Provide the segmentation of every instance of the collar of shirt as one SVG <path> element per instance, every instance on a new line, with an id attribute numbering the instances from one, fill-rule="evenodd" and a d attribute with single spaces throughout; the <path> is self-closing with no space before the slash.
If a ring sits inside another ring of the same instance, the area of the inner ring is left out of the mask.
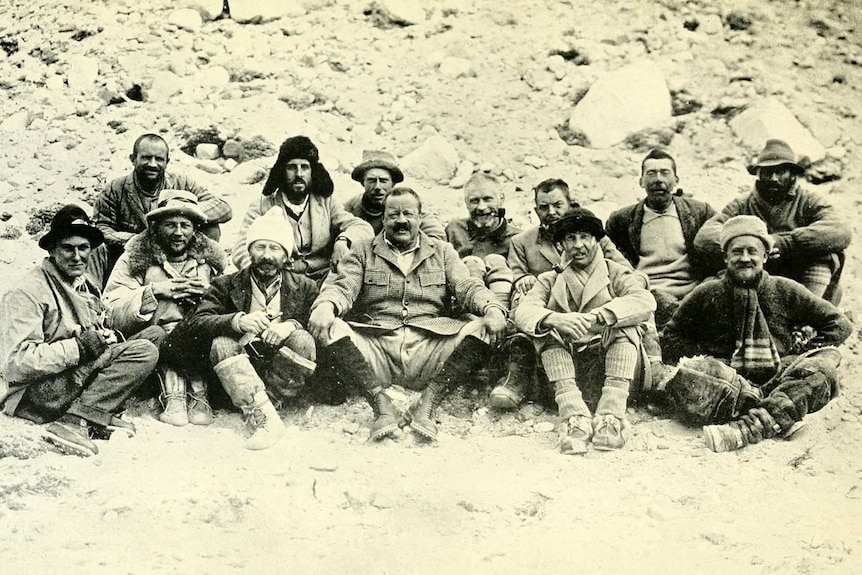
<path id="1" fill-rule="evenodd" d="M 648 205 L 644 204 L 644 215 L 643 222 L 646 223 L 654 219 L 662 217 L 671 217 L 677 219 L 679 219 L 678 213 L 675 205 L 672 201 L 667 210 L 661 212 L 651 209 Z"/>
<path id="2" fill-rule="evenodd" d="M 396 246 L 386 238 L 385 232 L 383 236 L 384 241 L 396 254 L 405 255 L 414 252 L 418 250 L 420 245 L 420 239 L 418 236 L 414 245 L 406 250 L 402 250 Z"/>
<path id="3" fill-rule="evenodd" d="M 285 194 L 281 194 L 282 201 L 285 208 L 289 213 L 293 215 L 298 219 L 304 212 L 308 204 L 309 198 L 307 194 L 303 200 L 300 204 L 295 204 L 289 201 Z"/>
<path id="4" fill-rule="evenodd" d="M 253 272 L 251 276 L 253 283 L 264 297 L 264 299 L 267 304 L 274 299 L 274 298 L 280 291 L 282 283 L 282 275 L 278 274 L 274 280 L 268 285 L 264 285 Z"/>

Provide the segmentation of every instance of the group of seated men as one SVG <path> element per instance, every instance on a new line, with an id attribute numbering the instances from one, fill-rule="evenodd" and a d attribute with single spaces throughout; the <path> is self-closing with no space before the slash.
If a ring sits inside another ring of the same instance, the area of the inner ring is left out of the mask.
<path id="1" fill-rule="evenodd" d="M 45 425 L 44 437 L 65 451 L 82 455 L 98 454 L 97 440 L 119 431 L 134 436 L 135 425 L 119 416 L 125 403 L 151 376 L 161 384 L 161 421 L 176 426 L 212 423 L 207 382 L 214 376 L 251 425 L 247 449 L 269 449 L 285 432 L 276 407 L 305 390 L 338 398 L 360 393 L 373 408 L 369 440 L 380 440 L 406 428 L 427 441 L 437 440 L 436 410 L 445 396 L 485 366 L 504 366 L 489 399 L 493 408 L 512 409 L 541 387 L 552 391 L 561 417 L 559 450 L 567 455 L 625 447 L 629 397 L 661 397 L 685 420 L 703 425 L 706 444 L 715 451 L 735 449 L 771 436 L 788 438 L 801 427 L 804 415 L 822 408 L 838 391 L 838 349 L 853 327 L 836 305 L 849 230 L 824 198 L 799 186 L 803 169 L 786 142 L 770 139 L 749 171 L 757 177 L 752 191 L 716 213 L 710 205 L 681 194 L 675 159 L 664 150 L 650 150 L 640 165 L 644 200 L 612 213 L 606 224 L 572 198 L 568 184 L 559 179 L 544 180 L 532 190 L 539 226 L 521 232 L 506 220 L 500 183 L 492 175 L 476 172 L 464 187 L 468 217 L 443 225 L 427 212 L 390 153 L 368 151 L 351 175 L 365 190 L 342 206 L 333 200 L 334 184 L 311 140 L 299 135 L 284 141 L 260 195 L 249 206 L 230 257 L 237 270 L 231 274 L 217 225 L 232 218 L 230 205 L 186 178 L 168 173 L 169 145 L 158 135 L 145 134 L 133 143 L 131 174 L 111 182 L 95 203 L 93 220 L 75 204 L 60 208 L 39 244 L 49 255 L 2 297 L 0 339 L 0 402 L 5 413 Z M 420 393 L 403 413 L 387 391 L 393 383 Z"/>

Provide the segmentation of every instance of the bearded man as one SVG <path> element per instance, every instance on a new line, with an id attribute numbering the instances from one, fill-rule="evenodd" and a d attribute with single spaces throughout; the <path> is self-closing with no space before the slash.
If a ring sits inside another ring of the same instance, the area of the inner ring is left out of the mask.
<path id="1" fill-rule="evenodd" d="M 114 179 L 96 199 L 93 218 L 95 224 L 104 234 L 105 242 L 91 257 L 87 272 L 103 287 L 115 263 L 123 251 L 125 243 L 133 236 L 144 231 L 147 225 L 146 216 L 163 189 L 178 189 L 190 192 L 196 196 L 200 208 L 207 220 L 200 228 L 203 233 L 217 242 L 220 236 L 219 225 L 232 219 L 232 207 L 224 200 L 207 191 L 189 177 L 167 171 L 170 155 L 167 142 L 158 134 L 144 134 L 136 139 L 129 157 L 134 170 L 125 176 Z"/>
<path id="2" fill-rule="evenodd" d="M 695 238 L 695 248 L 714 260 L 716 269 L 720 268 L 722 253 L 720 239 L 722 227 L 730 218 L 739 215 L 752 215 L 764 220 L 772 240 L 772 247 L 764 268 L 771 274 L 790 278 L 800 283 L 813 293 L 837 305 L 842 297 L 839 282 L 845 259 L 844 252 L 851 240 L 851 231 L 832 205 L 821 194 L 804 189 L 797 181 L 806 171 L 788 144 L 782 140 L 772 139 L 767 141 L 756 162 L 749 167 L 749 173 L 758 176 L 753 191 L 731 202 L 718 214 L 705 223 Z"/>
<path id="3" fill-rule="evenodd" d="M 720 241 L 727 269 L 721 277 L 703 283 L 687 296 L 664 329 L 663 342 L 666 360 L 679 363 L 679 369 L 666 388 L 670 401 L 685 419 L 703 424 L 707 446 L 715 451 L 732 450 L 773 436 L 789 438 L 802 427 L 803 416 L 823 408 L 838 392 L 838 367 L 841 357 L 837 348 L 852 332 L 852 324 L 836 307 L 790 279 L 770 275 L 763 266 L 775 240 L 762 219 L 751 215 L 738 215 L 727 220 L 722 227 Z M 815 331 L 814 337 L 800 340 L 796 335 L 801 326 L 811 326 Z"/>
<path id="4" fill-rule="evenodd" d="M 280 210 L 284 226 L 289 229 L 293 237 L 292 245 L 295 253 L 290 254 L 294 271 L 321 283 L 326 276 L 350 250 L 352 243 L 373 237 L 373 230 L 368 223 L 348 212 L 331 198 L 335 187 L 328 172 L 320 161 L 317 147 L 305 135 L 285 139 L 280 148 L 278 156 L 270 172 L 260 197 L 253 201 L 246 212 L 233 253 L 233 262 L 239 270 L 251 265 L 247 244 L 248 229 L 258 217 L 276 207 Z"/>
<path id="5" fill-rule="evenodd" d="M 181 320 L 190 314 L 213 278 L 223 272 L 227 264 L 227 259 L 221 247 L 200 230 L 207 220 L 194 194 L 181 190 L 163 190 L 156 205 L 147 215 L 148 229 L 130 239 L 109 277 L 103 298 L 107 308 L 109 324 L 128 338 L 149 326 L 160 326 L 169 335 Z M 164 358 L 159 367 L 162 390 L 161 399 L 164 409 L 159 416 L 160 421 L 177 426 L 189 424 L 208 425 L 214 420 L 207 396 L 206 380 L 200 366 L 185 358 L 177 365 L 167 365 Z M 164 344 L 171 345 L 169 337 Z"/>
<path id="6" fill-rule="evenodd" d="M 190 317 L 175 329 L 177 341 L 187 342 L 197 353 L 203 345 L 217 377 L 235 405 L 243 411 L 253 432 L 245 444 L 246 449 L 260 450 L 270 448 L 283 436 L 285 429 L 274 405 L 297 395 L 316 368 L 316 352 L 313 338 L 304 328 L 308 321 L 311 305 L 318 293 L 317 284 L 308 277 L 291 271 L 291 255 L 294 251 L 293 232 L 285 223 L 283 209 L 276 206 L 249 225 L 246 236 L 249 266 L 238 272 L 216 278 Z M 182 352 L 182 346 L 175 345 L 171 352 Z"/>

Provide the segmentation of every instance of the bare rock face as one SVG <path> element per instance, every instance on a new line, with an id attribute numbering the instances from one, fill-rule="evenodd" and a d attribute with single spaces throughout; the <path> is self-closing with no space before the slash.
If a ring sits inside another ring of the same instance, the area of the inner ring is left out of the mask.
<path id="1" fill-rule="evenodd" d="M 778 100 L 771 98 L 767 98 L 752 105 L 735 117 L 728 123 L 738 137 L 752 150 L 760 150 L 768 139 L 776 138 L 786 141 L 798 156 L 806 155 L 813 162 L 817 162 L 826 157 L 826 151 L 824 147 L 797 119 L 791 111 Z"/>
<path id="2" fill-rule="evenodd" d="M 410 174 L 411 178 L 422 178 L 441 183 L 447 183 L 455 173 L 459 166 L 459 154 L 451 144 L 442 136 L 436 135 L 429 138 L 418 148 L 403 158 L 401 166 L 404 172 Z"/>
<path id="3" fill-rule="evenodd" d="M 592 85 L 586 95 L 578 103 L 568 122 L 568 130 L 584 134 L 593 148 L 607 148 L 621 141 L 630 134 L 648 127 L 658 126 L 671 119 L 671 97 L 663 75 L 653 63 L 644 61 L 615 71 L 601 78 Z"/>
<path id="4" fill-rule="evenodd" d="M 294 18 L 306 15 L 307 10 L 303 2 L 292 0 L 262 0 L 250 1 L 245 0 L 231 3 L 230 10 L 231 19 L 237 22 L 257 24 L 269 22 L 284 18 Z"/>

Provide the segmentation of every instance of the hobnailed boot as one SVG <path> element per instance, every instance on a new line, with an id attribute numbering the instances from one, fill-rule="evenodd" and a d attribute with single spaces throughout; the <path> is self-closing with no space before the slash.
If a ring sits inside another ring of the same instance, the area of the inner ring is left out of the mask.
<path id="1" fill-rule="evenodd" d="M 209 425 L 213 423 L 214 417 L 212 409 L 207 398 L 207 385 L 204 379 L 198 375 L 191 377 L 189 383 L 190 391 L 188 397 L 188 422 L 194 425 Z"/>
<path id="2" fill-rule="evenodd" d="M 437 437 L 437 428 L 435 418 L 436 409 L 441 403 L 446 390 L 445 384 L 438 380 L 434 380 L 423 391 L 418 402 L 410 411 L 410 419 L 409 423 L 410 429 L 426 439 L 430 441 L 436 441 Z"/>
<path id="3" fill-rule="evenodd" d="M 249 426 L 254 430 L 252 436 L 246 440 L 244 447 L 249 450 L 264 450 L 274 446 L 285 433 L 285 427 L 282 421 L 265 391 L 261 391 L 254 395 L 254 404 L 245 410 Z"/>
<path id="4" fill-rule="evenodd" d="M 751 409 L 739 419 L 723 425 L 708 425 L 703 427 L 704 439 L 708 448 L 715 452 L 722 452 L 736 450 L 751 444 L 758 443 L 762 440 L 777 436 L 788 439 L 804 425 L 802 421 L 798 427 L 790 426 L 785 430 L 777 422 L 769 412 L 763 407 Z"/>
<path id="5" fill-rule="evenodd" d="M 509 410 L 517 408 L 524 399 L 525 391 L 534 377 L 536 365 L 536 355 L 532 343 L 524 338 L 517 338 L 510 340 L 508 354 L 508 370 L 505 379 L 491 391 L 489 399 L 492 408 Z"/>
<path id="6" fill-rule="evenodd" d="M 378 441 L 390 435 L 398 429 L 398 421 L 401 415 L 392 403 L 389 397 L 380 386 L 372 390 L 368 391 L 364 394 L 366 399 L 372 408 L 375 420 L 372 422 L 369 437 L 369 441 Z"/>
<path id="7" fill-rule="evenodd" d="M 55 421 L 47 425 L 44 432 L 44 439 L 57 446 L 65 453 L 83 456 L 97 455 L 99 451 L 97 446 L 90 440 L 90 428 L 88 423 L 85 419 L 69 414 L 65 414 Z"/>
<path id="8" fill-rule="evenodd" d="M 595 449 L 608 451 L 624 448 L 626 441 L 624 432 L 627 427 L 625 413 L 630 385 L 630 381 L 621 378 L 607 377 L 596 410 L 596 414 L 593 421 L 593 433 L 592 444 Z"/>
<path id="9" fill-rule="evenodd" d="M 220 381 L 235 405 L 241 408 L 254 432 L 244 445 L 248 450 L 260 450 L 268 448 L 275 444 L 285 432 L 284 426 L 266 392 L 264 384 L 252 365 L 247 355 L 242 354 L 219 361 L 213 368 Z"/>
<path id="10" fill-rule="evenodd" d="M 159 378 L 162 388 L 162 395 L 160 399 L 164 408 L 163 412 L 157 417 L 161 422 L 176 426 L 186 426 L 189 422 L 186 401 L 185 381 L 179 373 L 171 368 L 164 368 Z"/>

